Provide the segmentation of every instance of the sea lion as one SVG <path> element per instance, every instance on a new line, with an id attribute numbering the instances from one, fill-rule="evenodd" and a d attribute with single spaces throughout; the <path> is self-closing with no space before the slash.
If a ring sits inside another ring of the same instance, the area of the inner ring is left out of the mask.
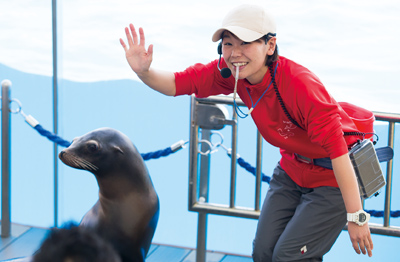
<path id="1" fill-rule="evenodd" d="M 74 168 L 86 170 L 94 174 L 99 186 L 99 199 L 95 204 L 84 216 L 80 222 L 80 226 L 90 227 L 104 238 L 110 241 L 121 256 L 122 261 L 144 261 L 150 246 L 157 225 L 159 212 L 159 201 L 143 159 L 130 139 L 119 131 L 109 128 L 100 128 L 74 139 L 71 145 L 60 152 L 59 157 L 63 163 Z"/>

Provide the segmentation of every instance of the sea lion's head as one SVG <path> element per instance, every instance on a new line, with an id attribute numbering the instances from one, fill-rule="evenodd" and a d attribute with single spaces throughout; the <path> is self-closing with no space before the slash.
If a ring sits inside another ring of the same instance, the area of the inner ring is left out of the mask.
<path id="1" fill-rule="evenodd" d="M 127 136 L 117 130 L 109 128 L 101 128 L 90 132 L 80 137 L 75 138 L 70 146 L 60 152 L 59 157 L 64 164 L 74 168 L 86 170 L 96 175 L 113 172 L 123 173 L 123 170 L 129 169 L 128 165 L 132 162 L 143 161 L 140 155 L 133 144 Z"/>

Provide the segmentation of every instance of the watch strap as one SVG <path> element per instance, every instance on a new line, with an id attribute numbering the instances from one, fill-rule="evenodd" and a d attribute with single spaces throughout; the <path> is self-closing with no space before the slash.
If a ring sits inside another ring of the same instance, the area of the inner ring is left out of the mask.
<path id="1" fill-rule="evenodd" d="M 351 222 L 355 222 L 355 213 L 347 213 L 347 221 Z"/>

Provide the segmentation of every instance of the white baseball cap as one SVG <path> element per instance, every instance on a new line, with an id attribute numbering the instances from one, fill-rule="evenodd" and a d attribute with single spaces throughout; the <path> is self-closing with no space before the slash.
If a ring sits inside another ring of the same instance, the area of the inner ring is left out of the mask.
<path id="1" fill-rule="evenodd" d="M 245 4 L 246 5 L 241 5 L 235 8 L 228 13 L 223 20 L 221 28 L 219 29 L 213 34 L 212 41 L 215 42 L 219 41 L 222 37 L 222 33 L 227 30 L 234 34 L 240 39 L 246 42 L 251 42 L 256 40 L 260 38 L 269 33 L 276 34 L 276 25 L 274 19 L 261 6 Z"/>

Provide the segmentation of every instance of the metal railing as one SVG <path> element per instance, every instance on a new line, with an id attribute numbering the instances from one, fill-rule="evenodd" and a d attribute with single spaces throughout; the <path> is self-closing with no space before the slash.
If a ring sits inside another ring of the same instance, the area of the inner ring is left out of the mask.
<path id="1" fill-rule="evenodd" d="M 222 104 L 225 105 L 233 106 L 233 102 L 232 97 L 219 96 L 215 96 L 207 98 L 196 98 L 192 95 L 191 102 L 190 137 L 189 168 L 189 181 L 188 210 L 198 212 L 197 250 L 196 261 L 201 262 L 205 261 L 206 252 L 207 218 L 208 214 L 212 214 L 254 219 L 258 219 L 260 212 L 262 174 L 261 170 L 262 154 L 262 137 L 258 131 L 256 141 L 256 175 L 254 203 L 254 207 L 239 207 L 235 205 L 236 197 L 237 125 L 237 116 L 234 109 L 231 121 L 225 116 L 218 106 Z M 203 154 L 211 148 L 201 141 L 210 141 L 211 130 L 218 130 L 227 125 L 231 126 L 232 130 L 231 141 L 230 188 L 229 205 L 224 205 L 216 203 L 212 203 L 208 202 L 210 169 L 210 154 Z M 384 206 L 384 221 L 383 225 L 369 223 L 371 233 L 383 235 L 400 237 L 400 227 L 390 226 L 390 214 L 393 167 L 393 159 L 387 163 L 386 178 L 385 205 Z M 400 123 L 400 114 L 395 114 L 378 112 L 374 112 L 376 120 L 389 122 L 388 145 L 394 149 L 394 143 L 395 123 Z M 244 106 L 243 102 L 237 101 L 237 106 Z M 201 148 L 199 153 L 199 144 L 201 144 Z"/>

